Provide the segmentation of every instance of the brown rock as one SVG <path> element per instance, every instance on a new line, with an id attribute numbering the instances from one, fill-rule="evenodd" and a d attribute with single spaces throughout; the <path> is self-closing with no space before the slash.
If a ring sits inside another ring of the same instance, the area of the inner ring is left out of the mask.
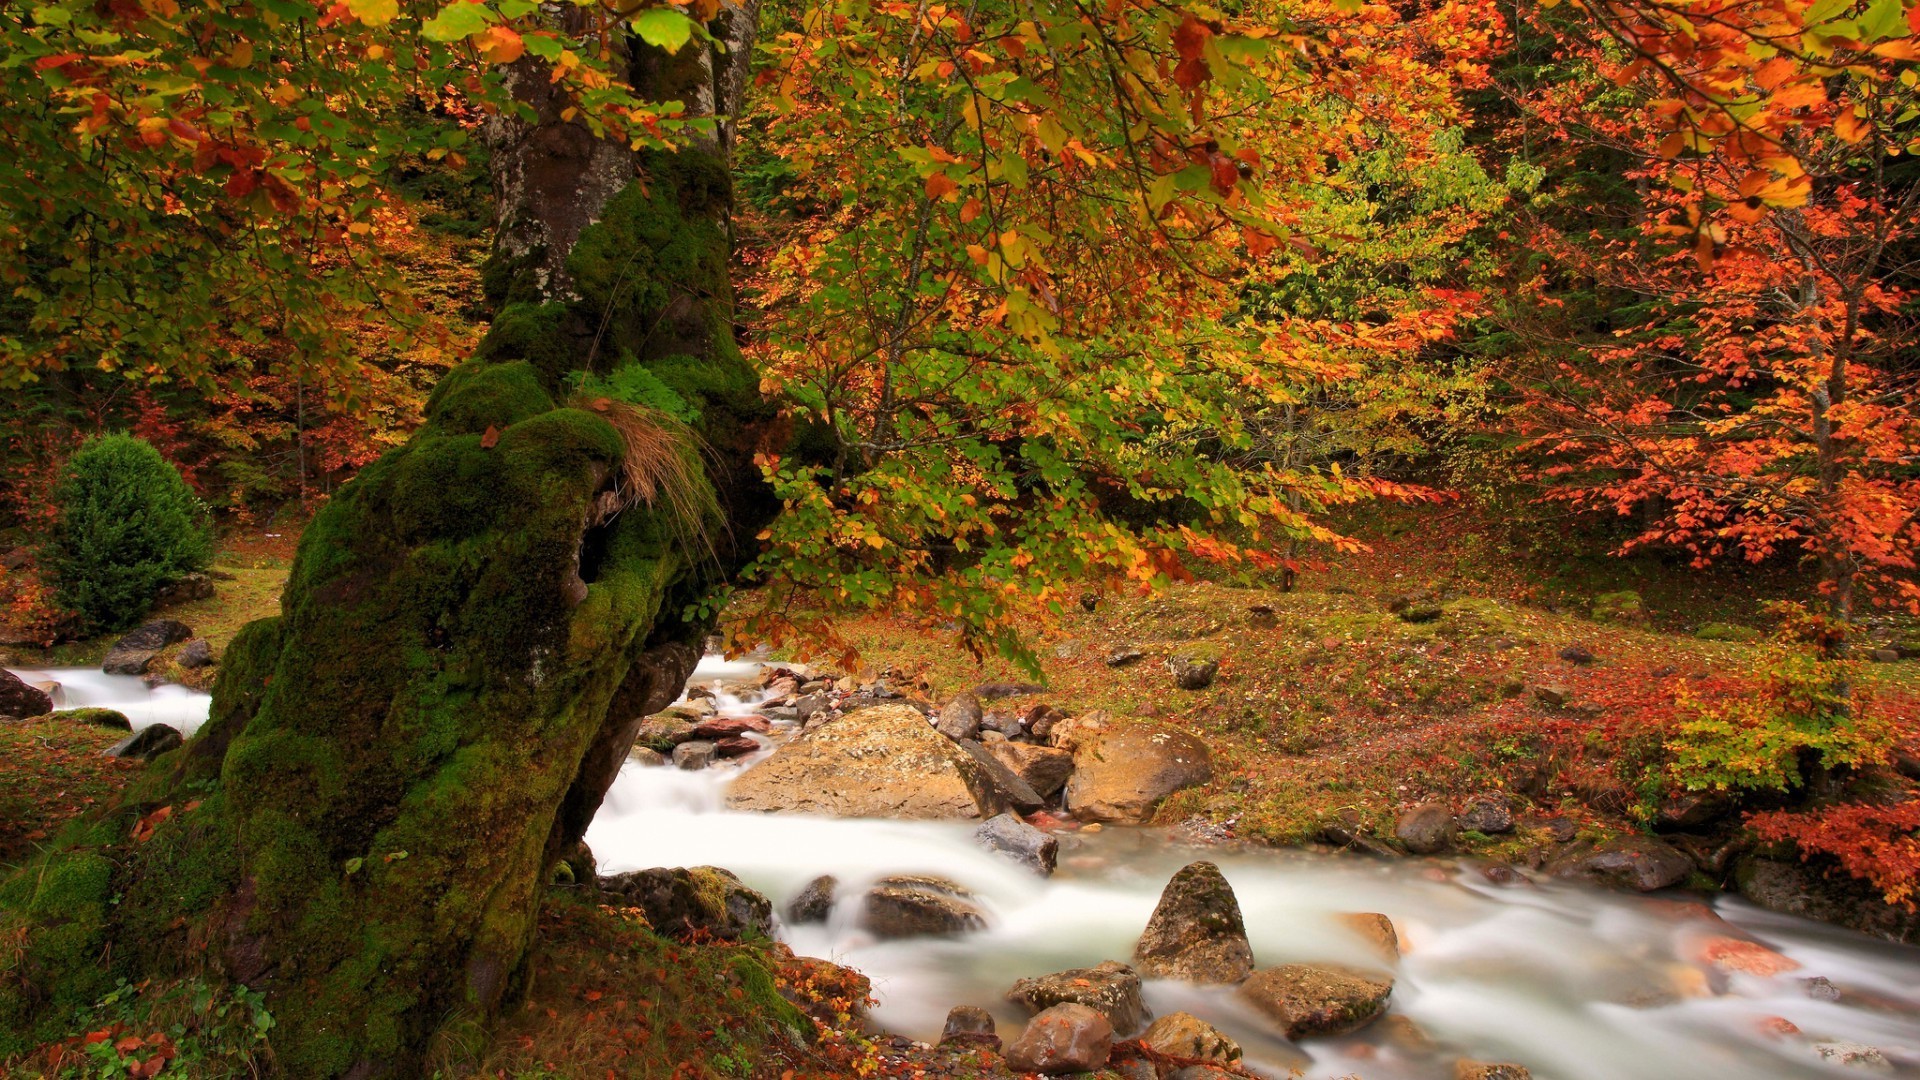
<path id="1" fill-rule="evenodd" d="M 744 736 L 747 732 L 766 733 L 771 730 L 771 723 L 760 716 L 738 716 L 734 717 L 716 717 L 699 722 L 692 730 L 691 739 L 714 741 Z"/>
<path id="2" fill-rule="evenodd" d="M 1163 799 L 1176 791 L 1204 783 L 1211 778 L 1210 754 L 1205 745 L 1189 733 L 1170 729 L 1126 724 L 1079 739 L 1073 753 L 1075 772 L 1066 785 L 1066 805 L 1081 821 L 1139 823 L 1149 820 Z"/>
<path id="3" fill-rule="evenodd" d="M 1082 1005 L 1095 1010 L 1105 1017 L 1116 1031 L 1125 1034 L 1138 1030 L 1147 1017 L 1139 976 L 1131 967 L 1108 960 L 1092 968 L 1077 968 L 1042 976 L 1018 980 L 1006 995 L 1006 1000 L 1020 1006 L 1030 1013 L 1037 1013 L 1063 1003 Z"/>
<path id="4" fill-rule="evenodd" d="M 866 894 L 861 925 L 884 940 L 920 936 L 947 936 L 985 928 L 987 924 L 985 913 L 974 903 L 975 895 L 958 884 L 943 878 L 919 875 L 899 875 L 882 879 Z"/>
<path id="5" fill-rule="evenodd" d="M 1430 802 L 1417 805 L 1400 816 L 1395 827 L 1395 837 L 1401 841 L 1410 852 L 1423 855 L 1440 853 L 1450 847 L 1457 833 L 1457 827 L 1451 811 L 1443 804 Z"/>
<path id="6" fill-rule="evenodd" d="M 789 811 L 851 817 L 884 817 L 922 819 L 991 817 L 1005 808 L 982 767 L 972 756 L 933 729 L 918 710 L 902 703 L 869 707 L 827 721 L 802 740 L 789 743 L 735 781 L 726 802 L 734 810 Z"/>
<path id="7" fill-rule="evenodd" d="M 1237 898 L 1215 863 L 1200 861 L 1184 867 L 1171 878 L 1135 949 L 1134 964 L 1146 976 L 1202 983 L 1238 983 L 1253 971 L 1253 960 Z"/>
<path id="8" fill-rule="evenodd" d="M 974 739 L 978 736 L 983 718 L 983 710 L 980 702 L 974 694 L 964 692 L 957 695 L 941 709 L 935 726 L 940 733 L 953 740 Z"/>
<path id="9" fill-rule="evenodd" d="M 1454 1074 L 1455 1080 L 1531 1080 L 1531 1072 L 1526 1068 L 1517 1064 L 1505 1063 L 1490 1063 L 1461 1059 L 1455 1063 Z"/>
<path id="10" fill-rule="evenodd" d="M 1274 1022 L 1289 1039 L 1345 1034 L 1365 1026 L 1385 1012 L 1394 981 L 1340 967 L 1293 964 L 1257 971 L 1239 988 L 1238 995 Z"/>
<path id="11" fill-rule="evenodd" d="M 1244 1052 L 1237 1042 L 1209 1024 L 1186 1012 L 1177 1012 L 1155 1020 L 1140 1038 L 1141 1042 L 1156 1053 L 1179 1058 L 1228 1063 L 1239 1060 Z"/>
<path id="12" fill-rule="evenodd" d="M 1738 972 L 1767 977 L 1772 977 L 1799 969 L 1801 965 L 1796 961 L 1758 943 L 1716 934 L 1701 941 L 1693 954 L 1698 961 L 1727 972 Z"/>
<path id="13" fill-rule="evenodd" d="M 1648 837 L 1621 836 L 1591 846 L 1579 845 L 1546 865 L 1548 874 L 1564 879 L 1583 880 L 1646 892 L 1673 886 L 1685 880 L 1693 871 L 1692 861 L 1671 846 Z"/>
<path id="14" fill-rule="evenodd" d="M 22 719 L 44 715 L 53 710 L 52 697 L 46 692 L 25 682 L 6 669 L 0 669 L 0 718 Z"/>
<path id="15" fill-rule="evenodd" d="M 1015 1071 L 1057 1075 L 1095 1071 L 1107 1065 L 1114 1039 L 1114 1030 L 1106 1018 L 1097 1011 L 1081 1005 L 1067 1003 L 1050 1007 L 1034 1017 L 1020 1037 L 1006 1050 L 1006 1064 Z"/>
<path id="16" fill-rule="evenodd" d="M 945 1045 L 956 1043 L 987 1046 L 997 1050 L 1001 1045 L 992 1016 L 986 1010 L 976 1006 L 960 1005 L 950 1009 L 938 1044 Z"/>
<path id="17" fill-rule="evenodd" d="M 1387 916 L 1377 913 L 1347 913 L 1339 916 L 1341 923 L 1368 942 L 1374 949 L 1381 960 L 1389 967 L 1398 966 L 1401 954 L 1397 933 L 1391 921 Z"/>
<path id="18" fill-rule="evenodd" d="M 1030 743 L 1005 741 L 984 744 L 987 750 L 1009 770 L 1028 784 L 1040 796 L 1050 798 L 1065 786 L 1074 769 L 1073 755 L 1069 751 Z"/>

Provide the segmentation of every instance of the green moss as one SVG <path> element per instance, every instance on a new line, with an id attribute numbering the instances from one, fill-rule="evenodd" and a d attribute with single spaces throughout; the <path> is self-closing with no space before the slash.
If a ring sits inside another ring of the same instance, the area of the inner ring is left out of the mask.
<path id="1" fill-rule="evenodd" d="M 811 1019 L 782 995 L 772 974 L 760 959 L 752 954 L 743 952 L 734 955 L 729 961 L 729 968 L 746 993 L 751 1015 L 756 1015 L 806 1041 L 811 1041 L 814 1029 Z"/>
<path id="2" fill-rule="evenodd" d="M 489 427 L 504 428 L 554 408 L 554 402 L 541 382 L 540 373 L 531 362 L 515 361 L 492 363 L 468 361 L 443 376 L 425 407 L 436 428 L 450 434 L 482 434 Z"/>
<path id="3" fill-rule="evenodd" d="M 71 709 L 59 710 L 49 715 L 54 719 L 75 723 L 82 723 L 107 728 L 130 731 L 131 725 L 127 717 L 122 713 L 112 709 L 93 707 L 84 707 Z"/>
<path id="4" fill-rule="evenodd" d="M 1591 615 L 1597 622 L 1636 623 L 1645 621 L 1647 614 L 1640 594 L 1632 589 L 1601 594 L 1594 598 L 1591 609 Z"/>
<path id="5" fill-rule="evenodd" d="M 1762 640 L 1764 635 L 1754 628 L 1724 623 L 1710 623 L 1700 627 L 1693 635 L 1698 640 L 1718 642 L 1751 643 Z"/>

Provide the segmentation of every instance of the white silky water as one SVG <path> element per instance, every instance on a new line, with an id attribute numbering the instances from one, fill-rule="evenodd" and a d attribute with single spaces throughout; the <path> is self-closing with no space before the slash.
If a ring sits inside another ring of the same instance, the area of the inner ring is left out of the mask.
<path id="1" fill-rule="evenodd" d="M 1450 1080 L 1455 1056 L 1523 1063 L 1541 1080 L 1682 1080 L 1889 1075 L 1822 1059 L 1815 1044 L 1841 1042 L 1877 1047 L 1898 1076 L 1920 1076 L 1920 951 L 1765 911 L 1730 897 L 1703 906 L 1555 884 L 1495 886 L 1466 864 L 1279 851 L 1184 847 L 1158 830 L 1110 828 L 1093 835 L 1063 833 L 1059 872 L 1045 880 L 973 843 L 973 824 L 824 818 L 724 811 L 726 786 L 772 751 L 760 753 L 698 772 L 630 763 L 621 773 L 587 835 L 604 874 L 661 866 L 722 865 L 773 899 L 777 911 L 815 875 L 834 874 L 843 900 L 826 925 L 782 926 L 778 932 L 796 951 L 854 966 L 874 981 L 876 1023 L 901 1034 L 932 1041 L 951 1005 L 972 1003 L 993 1009 L 1010 1039 L 1023 1021 L 1000 1000 L 1015 979 L 1111 960 L 1127 961 L 1168 877 L 1195 858 L 1217 862 L 1237 892 L 1258 965 L 1303 961 L 1368 962 L 1366 944 L 1340 926 L 1339 913 L 1377 911 L 1393 919 L 1404 947 L 1389 1013 L 1412 1019 L 1449 1050 L 1435 1057 L 1408 1056 L 1376 1024 L 1351 1037 L 1293 1045 L 1271 1035 L 1224 990 L 1149 980 L 1146 999 L 1155 1015 L 1185 1009 L 1238 1038 L 1255 1068 L 1274 1076 L 1361 1077 L 1365 1080 Z M 957 937 L 877 942 L 854 921 L 862 883 L 910 871 L 947 876 L 974 891 L 993 920 L 988 930 Z M 136 728 L 163 721 L 189 733 L 206 719 L 208 698 L 176 687 L 148 690 L 138 679 L 84 670 L 18 671 L 29 683 L 57 682 L 56 707 L 103 706 L 126 713 Z M 1711 972 L 1695 960 L 1701 941 L 1716 935 L 1750 936 L 1801 965 L 1777 977 Z M 753 676 L 759 666 L 708 658 L 695 671 L 692 684 L 720 688 Z M 1842 991 L 1840 1003 L 1809 995 L 1804 979 L 1825 978 Z M 719 693 L 722 713 L 751 713 L 753 697 Z M 1777 1017 L 1793 1023 L 1801 1035 L 1769 1035 Z"/>
<path id="2" fill-rule="evenodd" d="M 149 689 L 138 676 L 108 675 L 96 669 L 54 669 L 8 669 L 27 683 L 49 689 L 56 710 L 92 707 L 112 709 L 126 715 L 134 731 L 159 723 L 170 725 L 185 735 L 191 734 L 207 719 L 210 697 L 172 684 Z"/>
<path id="3" fill-rule="evenodd" d="M 604 874 L 660 866 L 722 865 L 774 900 L 776 911 L 818 874 L 837 876 L 841 901 L 826 925 L 781 926 L 778 934 L 798 952 L 853 966 L 873 979 L 878 1025 L 931 1042 L 951 1006 L 968 1003 L 992 1009 L 1009 1040 L 1024 1020 L 1001 1001 L 1015 979 L 1113 960 L 1127 962 L 1168 878 L 1185 863 L 1204 858 L 1218 863 L 1239 897 L 1257 965 L 1317 960 L 1368 963 L 1367 944 L 1340 926 L 1339 913 L 1378 911 L 1393 919 L 1405 948 L 1389 1012 L 1410 1018 L 1452 1052 L 1420 1058 L 1398 1050 L 1381 1023 L 1347 1038 L 1288 1044 L 1220 989 L 1149 980 L 1144 991 L 1152 1012 L 1190 1011 L 1239 1039 L 1252 1066 L 1276 1076 L 1451 1080 L 1455 1057 L 1526 1064 L 1540 1080 L 1702 1080 L 1863 1075 L 1863 1070 L 1822 1059 L 1814 1044 L 1844 1042 L 1877 1047 L 1900 1075 L 1920 1075 L 1920 952 L 1722 898 L 1711 907 L 1552 883 L 1496 886 L 1466 864 L 1279 851 L 1184 847 L 1159 830 L 1109 828 L 1093 835 L 1063 833 L 1059 871 L 1046 880 L 973 843 L 973 824 L 827 818 L 725 811 L 725 787 L 770 751 L 696 772 L 632 763 L 622 771 L 586 837 Z M 863 882 L 911 871 L 948 877 L 976 892 L 993 920 L 988 930 L 956 937 L 876 941 L 855 923 Z M 1693 959 L 1710 936 L 1751 936 L 1802 966 L 1776 978 L 1712 971 Z M 1820 977 L 1873 1006 L 1863 1007 L 1816 999 L 1802 980 Z M 722 668 L 710 660 L 695 672 L 694 684 L 740 678 L 740 664 Z M 1776 1017 L 1792 1022 L 1801 1035 L 1769 1034 Z M 722 699 L 723 712 L 751 712 L 747 701 Z"/>

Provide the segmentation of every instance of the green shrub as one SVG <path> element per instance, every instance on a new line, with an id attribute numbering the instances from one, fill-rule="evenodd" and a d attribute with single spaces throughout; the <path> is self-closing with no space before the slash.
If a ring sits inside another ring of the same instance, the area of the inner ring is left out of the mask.
<path id="1" fill-rule="evenodd" d="M 1671 775 L 1689 790 L 1785 792 L 1802 784 L 1807 766 L 1850 767 L 1886 761 L 1898 736 L 1889 718 L 1873 710 L 1861 683 L 1858 662 L 1828 660 L 1809 650 L 1782 649 L 1760 672 L 1765 682 L 1756 692 L 1723 687 L 1704 701 L 1683 689 L 1677 706 L 1685 718 L 1666 747 L 1673 755 Z"/>
<path id="2" fill-rule="evenodd" d="M 150 444 L 132 435 L 116 434 L 90 439 L 68 461 L 54 496 L 61 515 L 43 555 L 43 564 L 53 577 L 58 604 L 78 615 L 85 632 L 118 631 L 134 625 L 147 613 L 158 590 L 209 563 L 214 543 L 206 509 L 173 466 Z"/>

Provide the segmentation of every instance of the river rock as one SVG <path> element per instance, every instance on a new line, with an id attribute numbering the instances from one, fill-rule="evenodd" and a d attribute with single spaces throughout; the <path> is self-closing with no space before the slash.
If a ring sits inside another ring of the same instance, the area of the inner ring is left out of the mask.
<path id="1" fill-rule="evenodd" d="M 1412 853 L 1422 855 L 1436 854 L 1448 850 L 1457 834 L 1457 826 L 1451 811 L 1443 804 L 1431 802 L 1417 805 L 1401 815 L 1395 825 L 1395 837 Z"/>
<path id="2" fill-rule="evenodd" d="M 674 747 L 671 756 L 672 763 L 681 770 L 696 771 L 710 766 L 717 757 L 717 748 L 715 743 L 704 741 L 690 741 L 681 743 Z"/>
<path id="3" fill-rule="evenodd" d="M 678 745 L 693 740 L 696 724 L 682 716 L 674 714 L 656 714 L 645 719 L 637 730 L 635 743 L 663 754 L 671 754 Z"/>
<path id="4" fill-rule="evenodd" d="M 839 882 L 834 875 L 820 875 L 812 880 L 790 901 L 785 909 L 786 918 L 790 923 L 800 924 L 825 922 L 829 916 L 834 903 Z"/>
<path id="5" fill-rule="evenodd" d="M 83 707 L 71 709 L 67 709 L 51 714 L 53 718 L 74 723 L 82 723 L 97 727 L 130 732 L 132 728 L 129 718 L 117 710 L 98 707 Z"/>
<path id="6" fill-rule="evenodd" d="M 987 777 L 995 793 L 996 803 L 1008 806 L 1021 813 L 1031 813 L 1045 807 L 1047 801 L 1019 776 L 1006 766 L 981 743 L 968 739 L 954 742 L 976 761 Z"/>
<path id="7" fill-rule="evenodd" d="M 211 666 L 216 662 L 210 642 L 203 638 L 198 638 L 188 642 L 175 657 L 175 662 L 184 669 L 195 670 Z"/>
<path id="8" fill-rule="evenodd" d="M 759 750 L 760 744 L 749 738 L 742 736 L 719 739 L 712 744 L 715 757 L 725 760 L 747 756 Z M 697 745 L 695 742 L 683 745 Z"/>
<path id="9" fill-rule="evenodd" d="M 22 719 L 41 716 L 53 711 L 53 702 L 50 694 L 25 682 L 9 671 L 0 668 L 0 719 Z"/>
<path id="10" fill-rule="evenodd" d="M 728 870 L 714 867 L 654 868 L 600 878 L 603 890 L 640 909 L 654 929 L 666 935 L 701 931 L 730 941 L 749 934 L 770 935 L 772 928 L 772 904 L 765 896 L 747 887 Z"/>
<path id="11" fill-rule="evenodd" d="M 770 722 L 759 716 L 713 717 L 700 722 L 690 731 L 694 740 L 718 741 L 723 739 L 741 737 L 750 732 L 765 734 L 771 730 Z"/>
<path id="12" fill-rule="evenodd" d="M 1887 902 L 1871 885 L 1841 874 L 1830 874 L 1800 861 L 1750 857 L 1736 863 L 1734 879 L 1741 893 L 1754 903 L 1771 910 L 1830 923 L 1900 943 L 1920 944 L 1920 912 Z"/>
<path id="13" fill-rule="evenodd" d="M 1813 1049 L 1822 1061 L 1868 1071 L 1890 1073 L 1894 1071 L 1892 1064 L 1880 1049 L 1869 1045 L 1848 1041 L 1827 1041 L 1813 1044 Z"/>
<path id="14" fill-rule="evenodd" d="M 986 1010 L 976 1006 L 960 1005 L 951 1009 L 945 1021 L 939 1043 L 943 1046 L 956 1043 L 971 1045 L 983 1045 L 998 1051 L 1001 1044 L 993 1018 Z"/>
<path id="15" fill-rule="evenodd" d="M 1202 660 L 1184 657 L 1175 657 L 1168 660 L 1167 665 L 1177 687 L 1184 690 L 1203 690 L 1212 684 L 1217 674 L 1220 662 L 1216 659 Z"/>
<path id="16" fill-rule="evenodd" d="M 1034 1014 L 1065 1002 L 1092 1008 L 1106 1018 L 1114 1030 L 1124 1035 L 1138 1030 L 1148 1017 L 1142 993 L 1140 977 L 1130 966 L 1108 961 L 1091 968 L 1078 968 L 1016 981 L 1005 999 Z"/>
<path id="17" fill-rule="evenodd" d="M 123 675 L 142 675 L 153 658 L 168 646 L 192 638 L 193 632 L 186 624 L 172 619 L 161 619 L 149 622 L 124 635 L 109 649 L 102 663 L 102 669 L 106 674 Z"/>
<path id="18" fill-rule="evenodd" d="M 1474 797 L 1457 820 L 1458 825 L 1463 829 L 1489 836 L 1495 836 L 1513 832 L 1514 820 L 1507 799 L 1499 794 L 1489 793 Z"/>
<path id="19" fill-rule="evenodd" d="M 1207 782 L 1211 777 L 1210 752 L 1200 740 L 1183 731 L 1139 725 L 1124 725 L 1075 735 L 1073 754 L 1075 770 L 1066 787 L 1065 804 L 1079 820 L 1093 822 L 1143 823 L 1151 818 L 1161 801 L 1173 792 Z"/>
<path id="20" fill-rule="evenodd" d="M 1133 953 L 1136 970 L 1147 976 L 1213 984 L 1240 982 L 1253 971 L 1253 960 L 1237 898 L 1216 864 L 1200 860 L 1179 870 L 1168 883 Z"/>
<path id="21" fill-rule="evenodd" d="M 1057 864 L 1058 839 L 1026 823 L 1013 814 L 999 814 L 984 823 L 974 832 L 975 841 L 988 849 L 1001 853 L 1044 876 L 1051 876 Z"/>
<path id="22" fill-rule="evenodd" d="M 1074 769 L 1073 755 L 1070 751 L 1024 742 L 1005 741 L 983 745 L 999 762 L 1024 781 L 1042 798 L 1051 798 L 1065 786 Z M 1016 719 L 1014 733 L 1018 733 L 1019 727 Z"/>
<path id="23" fill-rule="evenodd" d="M 1257 971 L 1237 990 L 1238 996 L 1275 1023 L 1288 1039 L 1346 1034 L 1365 1026 L 1384 1012 L 1393 987 L 1393 980 L 1330 965 L 1291 964 Z"/>
<path id="24" fill-rule="evenodd" d="M 1115 1032 L 1108 1019 L 1096 1010 L 1078 1004 L 1066 1003 L 1053 1006 L 1036 1015 L 1005 1053 L 1006 1064 L 1015 1071 L 1055 1075 L 1090 1072 L 1104 1068 L 1110 1056 Z"/>
<path id="25" fill-rule="evenodd" d="M 145 761 L 150 761 L 162 754 L 183 745 L 184 739 L 178 730 L 166 724 L 153 724 L 120 741 L 105 751 L 107 756 Z"/>
<path id="26" fill-rule="evenodd" d="M 1155 1020 L 1140 1038 L 1141 1042 L 1156 1053 L 1174 1057 L 1224 1063 L 1237 1062 L 1243 1055 L 1242 1049 L 1236 1041 L 1204 1021 L 1186 1012 L 1176 1012 Z"/>
<path id="27" fill-rule="evenodd" d="M 1526 1067 L 1510 1063 L 1492 1063 L 1462 1059 L 1455 1062 L 1454 1080 L 1531 1080 L 1531 1073 Z"/>
<path id="28" fill-rule="evenodd" d="M 934 730 L 918 710 L 902 703 L 864 708 L 827 721 L 806 738 L 790 742 L 735 781 L 726 799 L 732 810 L 789 811 L 851 817 L 880 817 L 922 819 L 991 817 L 1005 808 L 1004 797 L 993 787 L 986 770 L 973 756 Z"/>
<path id="29" fill-rule="evenodd" d="M 977 739 L 983 718 L 983 710 L 978 698 L 972 693 L 962 692 L 949 701 L 940 711 L 935 726 L 940 733 L 956 741 Z"/>
<path id="30" fill-rule="evenodd" d="M 669 759 L 658 751 L 644 746 L 635 745 L 628 750 L 628 761 L 642 766 L 653 767 L 666 765 Z"/>
<path id="31" fill-rule="evenodd" d="M 1686 856 L 1665 843 L 1648 837 L 1621 836 L 1595 844 L 1578 844 L 1546 865 L 1546 872 L 1561 879 L 1582 880 L 1645 892 L 1671 887 L 1685 880 L 1693 871 L 1693 864 Z"/>
<path id="32" fill-rule="evenodd" d="M 1381 913 L 1344 913 L 1339 916 L 1339 920 L 1344 926 L 1367 942 L 1386 966 L 1390 968 L 1398 965 L 1400 958 L 1400 947 L 1397 933 L 1390 919 Z"/>
<path id="33" fill-rule="evenodd" d="M 947 879 L 924 875 L 899 875 L 881 879 L 866 894 L 862 915 L 862 925 L 879 938 L 886 939 L 926 936 L 947 936 L 986 928 L 986 914 L 974 903 L 975 897 L 969 890 Z"/>
<path id="34" fill-rule="evenodd" d="M 1757 942 L 1720 935 L 1712 935 L 1696 943 L 1693 949 L 1693 957 L 1699 962 L 1726 972 L 1737 972 L 1766 977 L 1773 977 L 1799 969 L 1802 965 L 1790 958 Z"/>

